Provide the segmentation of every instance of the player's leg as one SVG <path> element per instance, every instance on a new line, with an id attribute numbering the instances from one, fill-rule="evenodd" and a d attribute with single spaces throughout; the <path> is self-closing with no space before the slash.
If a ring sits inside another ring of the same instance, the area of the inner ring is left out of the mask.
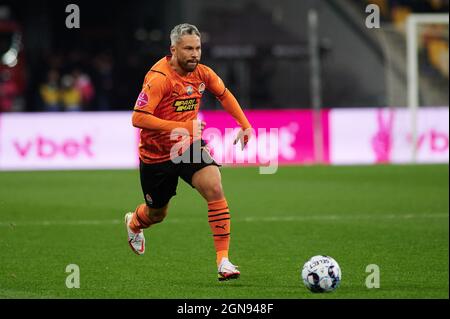
<path id="1" fill-rule="evenodd" d="M 223 258 L 228 258 L 229 245 L 230 239 L 230 215 L 228 205 L 222 187 L 220 171 L 216 166 L 211 165 L 203 168 L 194 173 L 192 180 L 192 185 L 202 196 L 206 201 L 208 205 L 208 220 L 213 235 L 216 252 L 216 261 L 218 266 Z"/>
<path id="2" fill-rule="evenodd" d="M 167 215 L 170 198 L 176 194 L 176 190 L 178 179 L 171 162 L 167 162 L 155 164 L 145 164 L 141 162 L 140 167 L 140 173 L 141 185 L 144 195 L 145 203 L 138 206 L 134 212 L 130 212 L 125 215 L 125 220 L 128 236 L 128 242 L 131 248 L 136 254 L 141 255 L 145 252 L 145 239 L 143 230 L 155 224 L 162 222 Z"/>
<path id="3" fill-rule="evenodd" d="M 240 274 L 236 267 L 229 262 L 228 255 L 230 240 L 230 214 L 222 186 L 220 172 L 218 168 L 219 166 L 212 158 L 204 141 L 200 141 L 193 144 L 190 149 L 192 162 L 181 164 L 180 177 L 186 182 L 196 189 L 205 199 L 208 204 L 208 218 L 213 236 L 216 253 L 216 260 L 219 271 L 219 280 L 238 278 Z M 195 161 L 195 150 L 200 150 L 200 162 L 198 161 L 199 157 L 196 157 L 197 161 Z"/>
<path id="4" fill-rule="evenodd" d="M 234 265 L 229 261 L 228 257 L 230 241 L 230 213 L 227 201 L 225 197 L 221 181 L 221 175 L 218 167 L 214 165 L 209 165 L 195 172 L 192 177 L 192 186 L 196 188 L 199 193 L 204 197 L 208 204 L 208 219 L 213 236 L 216 253 L 216 259 L 218 270 L 219 280 L 235 279 L 239 277 L 240 273 Z"/>

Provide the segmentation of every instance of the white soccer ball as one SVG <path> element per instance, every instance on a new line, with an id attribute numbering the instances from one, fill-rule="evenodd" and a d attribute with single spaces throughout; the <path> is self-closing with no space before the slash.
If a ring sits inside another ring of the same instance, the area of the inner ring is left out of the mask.
<path id="1" fill-rule="evenodd" d="M 301 273 L 302 279 L 306 287 L 311 291 L 316 293 L 329 292 L 333 291 L 339 286 L 341 279 L 341 271 L 339 266 L 337 262 L 331 257 L 322 255 L 311 257 L 304 265 Z"/>

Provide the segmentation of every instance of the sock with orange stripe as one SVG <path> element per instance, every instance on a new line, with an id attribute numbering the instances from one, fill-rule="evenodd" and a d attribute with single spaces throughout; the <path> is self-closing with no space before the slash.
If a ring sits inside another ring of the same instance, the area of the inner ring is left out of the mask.
<path id="1" fill-rule="evenodd" d="M 150 218 L 148 214 L 148 207 L 144 204 L 140 204 L 136 209 L 132 216 L 132 218 L 129 226 L 132 231 L 138 234 L 140 230 L 143 229 L 150 227 L 154 223 Z"/>
<path id="2" fill-rule="evenodd" d="M 208 202 L 208 218 L 210 226 L 212 231 L 216 253 L 216 260 L 218 267 L 222 258 L 228 258 L 229 245 L 230 239 L 230 215 L 227 202 L 225 198 L 220 200 Z"/>

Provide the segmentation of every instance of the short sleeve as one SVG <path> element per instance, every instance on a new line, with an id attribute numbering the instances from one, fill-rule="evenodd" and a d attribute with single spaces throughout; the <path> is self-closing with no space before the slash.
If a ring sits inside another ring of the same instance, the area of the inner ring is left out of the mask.
<path id="1" fill-rule="evenodd" d="M 220 77 L 210 68 L 205 66 L 206 80 L 206 86 L 209 91 L 217 97 L 221 96 L 225 93 L 226 89 L 225 85 Z"/>
<path id="2" fill-rule="evenodd" d="M 136 111 L 144 112 L 152 114 L 163 98 L 167 90 L 166 80 L 165 76 L 156 72 L 150 72 L 146 77 L 143 85 L 135 104 L 134 109 Z"/>

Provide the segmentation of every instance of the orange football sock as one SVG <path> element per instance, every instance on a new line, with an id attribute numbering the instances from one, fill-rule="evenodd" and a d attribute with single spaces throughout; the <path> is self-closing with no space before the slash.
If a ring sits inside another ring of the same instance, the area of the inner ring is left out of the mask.
<path id="1" fill-rule="evenodd" d="M 148 228 L 149 226 L 153 224 L 153 223 L 149 216 L 148 215 L 148 207 L 144 204 L 140 204 L 136 209 L 132 216 L 132 218 L 130 224 L 130 228 L 133 232 L 137 233 L 142 229 Z"/>
<path id="2" fill-rule="evenodd" d="M 225 198 L 220 200 L 208 202 L 208 216 L 209 222 L 213 235 L 217 259 L 216 260 L 218 266 L 223 257 L 228 258 L 228 254 L 230 238 L 230 215 L 227 202 Z"/>

